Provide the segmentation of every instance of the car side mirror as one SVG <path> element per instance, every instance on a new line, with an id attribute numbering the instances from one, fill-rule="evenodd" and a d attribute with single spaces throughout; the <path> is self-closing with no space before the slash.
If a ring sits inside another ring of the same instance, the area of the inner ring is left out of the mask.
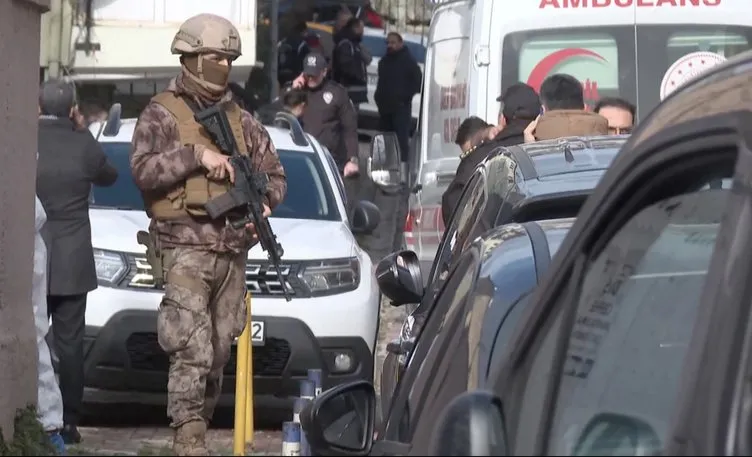
<path id="1" fill-rule="evenodd" d="M 610 455 L 631 456 L 659 455 L 662 448 L 660 439 L 652 427 L 646 422 L 640 419 L 622 415 L 609 413 L 602 413 L 597 415 L 587 423 L 575 445 L 572 455 L 577 456 L 606 456 Z"/>
<path id="2" fill-rule="evenodd" d="M 420 264 L 416 253 L 410 250 L 402 250 L 385 256 L 378 264 L 375 273 L 378 285 L 382 293 L 393 302 L 395 306 L 413 303 L 419 303 L 422 299 L 424 292 L 424 288 Z"/>
<path id="3" fill-rule="evenodd" d="M 400 162 L 399 145 L 396 134 L 392 132 L 380 133 L 373 136 L 370 145 L 370 154 L 367 164 L 367 173 L 369 178 L 381 189 L 388 192 L 393 192 L 398 190 L 401 184 L 400 173 Z"/>
<path id="4" fill-rule="evenodd" d="M 464 393 L 450 402 L 441 414 L 430 445 L 433 452 L 428 455 L 459 456 L 503 456 L 508 455 L 505 430 L 505 424 L 500 399 L 492 393 L 483 391 L 474 391 Z"/>
<path id="5" fill-rule="evenodd" d="M 352 209 L 350 219 L 351 231 L 355 234 L 370 234 L 376 229 L 380 222 L 380 210 L 374 203 L 364 200 L 360 200 Z"/>
<path id="6" fill-rule="evenodd" d="M 371 451 L 375 426 L 376 398 L 374 387 L 370 382 L 362 380 L 336 386 L 322 393 L 317 397 L 302 411 L 300 418 L 302 427 L 305 433 L 313 455 L 365 456 Z"/>

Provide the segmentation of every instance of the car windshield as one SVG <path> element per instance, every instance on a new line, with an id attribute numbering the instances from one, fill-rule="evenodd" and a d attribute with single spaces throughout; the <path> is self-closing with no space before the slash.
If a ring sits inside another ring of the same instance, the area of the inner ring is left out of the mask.
<path id="1" fill-rule="evenodd" d="M 386 36 L 364 35 L 361 44 L 365 47 L 372 57 L 381 58 L 386 54 Z M 404 44 L 419 64 L 423 64 L 425 60 L 426 49 L 425 45 L 418 42 L 411 41 L 408 39 L 404 39 Z"/>
<path id="2" fill-rule="evenodd" d="M 277 150 L 286 173 L 288 188 L 284 201 L 276 207 L 271 216 L 276 218 L 321 220 L 340 220 L 341 218 L 323 166 L 317 156 L 306 152 L 286 150 Z M 94 187 L 90 201 L 93 208 L 102 208 L 144 210 L 142 198 L 132 178 L 129 162 L 130 143 L 107 142 L 100 143 L 110 163 L 118 170 L 119 178 L 112 187 Z"/>

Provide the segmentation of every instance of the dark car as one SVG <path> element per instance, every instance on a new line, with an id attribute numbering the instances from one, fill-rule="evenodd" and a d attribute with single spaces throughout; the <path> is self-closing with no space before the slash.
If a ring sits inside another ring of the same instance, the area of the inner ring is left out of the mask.
<path id="1" fill-rule="evenodd" d="M 670 96 L 638 127 L 583 208 L 540 285 L 534 290 L 503 357 L 494 363 L 483 390 L 446 399 L 448 405 L 435 429 L 434 451 L 447 455 L 569 455 L 750 455 L 752 344 L 752 286 L 752 104 L 752 53 L 745 53 L 702 75 Z M 473 434 L 468 428 L 469 423 L 485 424 L 481 433 Z"/>
<path id="2" fill-rule="evenodd" d="M 378 446 L 382 455 L 406 455 L 416 451 L 432 455 L 750 455 L 752 344 L 752 190 L 752 51 L 708 71 L 669 96 L 635 131 L 584 206 L 537 287 L 529 295 L 503 351 L 492 356 L 487 376 L 474 391 L 443 399 L 446 407 L 436 418 L 429 451 L 389 437 L 376 441 L 366 433 L 349 455 L 363 455 Z M 320 411 L 335 398 L 350 398 L 350 411 L 367 430 L 375 417 L 374 392 L 363 382 L 342 387 L 316 401 L 310 411 Z M 436 377 L 415 395 L 435 395 L 442 385 L 466 376 L 457 369 L 444 378 Z M 337 446 L 332 433 L 322 440 L 314 427 L 313 439 Z M 468 352 L 480 354 L 482 342 Z M 442 358 L 443 364 L 451 364 L 454 358 Z"/>
<path id="3" fill-rule="evenodd" d="M 411 446 L 410 454 L 425 455 L 436 417 L 446 405 L 447 400 L 482 385 L 495 361 L 500 358 L 525 306 L 519 299 L 527 295 L 546 272 L 552 258 L 575 219 L 569 218 L 506 225 L 490 230 L 470 243 L 453 265 L 436 298 L 435 304 L 429 312 L 424 333 L 415 346 L 413 360 L 407 368 L 391 406 L 378 432 L 380 441 L 404 443 Z M 358 383 L 324 393 L 317 413 L 303 422 L 316 455 L 338 455 L 336 447 L 351 443 L 357 443 L 361 433 L 373 433 L 373 428 L 357 426 L 358 434 L 348 430 L 333 440 L 330 435 L 342 422 L 339 405 L 346 397 L 363 404 L 359 407 L 366 410 L 372 406 L 373 386 L 367 383 Z M 406 299 L 423 288 L 417 257 L 410 251 L 401 251 L 391 255 L 380 264 L 376 273 L 384 287 L 384 292 L 395 298 L 402 296 Z M 330 437 L 316 440 L 315 435 Z M 330 440 L 335 447 L 325 444 Z"/>
<path id="4" fill-rule="evenodd" d="M 410 349 L 415 343 L 428 311 L 433 307 L 435 295 L 442 286 L 449 267 L 471 241 L 489 229 L 508 223 L 575 216 L 619 150 L 627 140 L 627 135 L 583 138 L 565 138 L 509 147 L 500 147 L 478 166 L 474 174 L 469 180 L 444 233 L 428 277 L 425 293 L 410 300 L 391 300 L 394 306 L 419 304 L 406 320 L 398 340 L 390 343 L 382 372 L 381 392 L 383 401 L 388 402 L 399 375 L 410 356 Z"/>

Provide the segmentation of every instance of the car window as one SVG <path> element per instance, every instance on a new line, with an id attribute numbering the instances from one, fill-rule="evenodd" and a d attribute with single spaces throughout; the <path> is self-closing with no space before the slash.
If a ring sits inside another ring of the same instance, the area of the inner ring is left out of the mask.
<path id="1" fill-rule="evenodd" d="M 386 36 L 364 35 L 362 40 L 361 45 L 365 47 L 372 57 L 379 58 L 383 57 L 386 53 Z M 406 39 L 404 39 L 404 44 L 409 50 L 411 54 L 419 64 L 423 64 L 425 61 L 426 48 L 423 44 Z"/>
<path id="2" fill-rule="evenodd" d="M 347 197 L 343 181 L 338 168 L 329 149 L 326 146 L 320 145 L 324 152 L 327 160 L 328 165 L 335 179 L 340 196 L 346 207 L 348 206 Z"/>
<path id="3" fill-rule="evenodd" d="M 486 182 L 485 174 L 476 171 L 468 182 L 458 203 L 457 208 L 444 232 L 428 279 L 427 296 L 431 296 L 431 291 L 436 292 L 440 286 L 442 279 L 451 265 L 452 259 L 456 252 L 455 248 L 460 238 L 468 233 L 471 228 L 467 226 L 477 218 L 470 217 L 471 213 L 478 213 L 473 209 L 473 205 L 485 204 Z"/>
<path id="4" fill-rule="evenodd" d="M 578 443 L 587 423 L 602 412 L 642 418 L 665 444 L 670 419 L 675 407 L 683 368 L 720 222 L 729 193 L 726 189 L 714 189 L 676 196 L 644 208 L 622 227 L 589 266 L 579 293 L 577 313 L 572 325 L 553 420 L 548 455 L 569 455 Z M 613 441 L 607 455 L 634 455 L 629 441 Z"/>
<path id="5" fill-rule="evenodd" d="M 317 156 L 306 152 L 278 149 L 277 151 L 287 176 L 287 192 L 284 200 L 273 210 L 272 217 L 319 220 L 341 220 L 334 196 L 322 163 Z M 109 162 L 118 170 L 119 178 L 112 187 L 94 187 L 90 201 L 96 207 L 144 210 L 142 197 L 132 178 L 129 160 L 130 143 L 102 142 L 101 145 Z"/>

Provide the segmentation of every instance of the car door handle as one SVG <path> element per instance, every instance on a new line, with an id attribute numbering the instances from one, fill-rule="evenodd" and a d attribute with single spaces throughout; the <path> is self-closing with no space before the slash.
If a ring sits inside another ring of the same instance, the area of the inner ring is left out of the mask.
<path id="1" fill-rule="evenodd" d="M 386 348 L 387 352 L 396 355 L 401 355 L 401 346 L 399 342 L 392 342 L 387 344 Z"/>
<path id="2" fill-rule="evenodd" d="M 455 172 L 438 172 L 437 171 L 436 176 L 437 181 L 448 180 L 450 180 L 454 178 Z"/>
<path id="3" fill-rule="evenodd" d="M 400 342 L 392 342 L 387 344 L 386 348 L 387 352 L 392 354 L 399 355 L 404 355 L 410 353 L 414 347 L 414 343 L 411 341 L 404 341 Z"/>

